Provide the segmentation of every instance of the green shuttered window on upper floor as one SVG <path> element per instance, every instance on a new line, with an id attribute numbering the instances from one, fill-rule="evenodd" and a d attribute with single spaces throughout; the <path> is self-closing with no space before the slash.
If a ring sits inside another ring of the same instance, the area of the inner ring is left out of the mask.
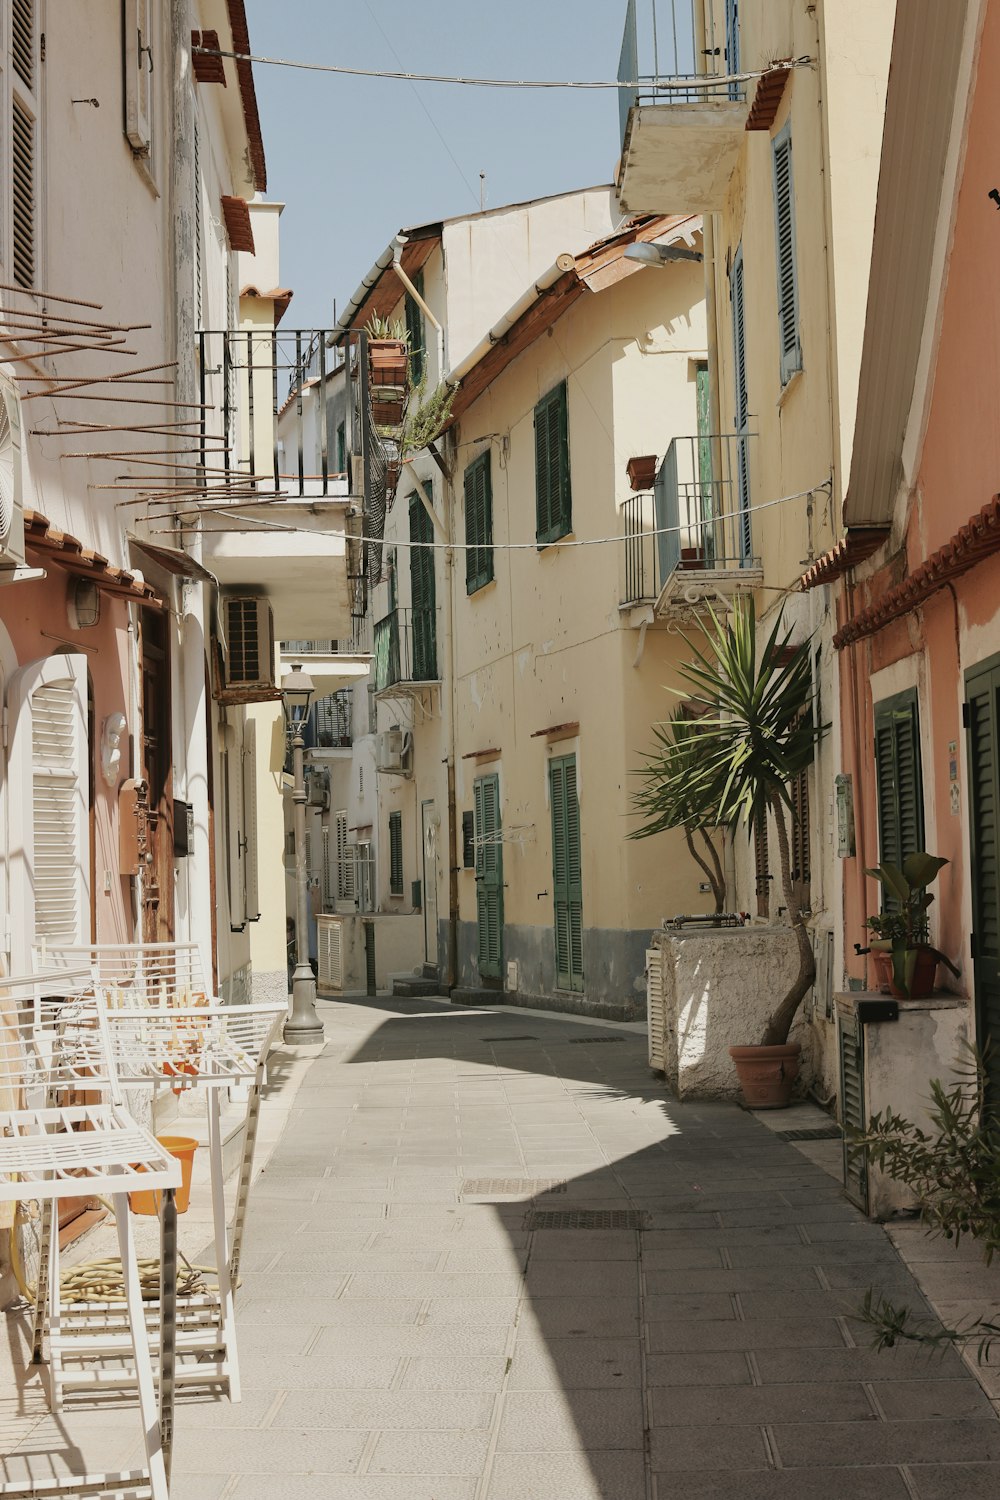
<path id="1" fill-rule="evenodd" d="M 907 856 L 924 848 L 924 814 L 917 697 L 915 690 L 908 690 L 875 704 L 875 752 L 878 802 L 879 862 L 901 865 Z"/>
<path id="2" fill-rule="evenodd" d="M 420 385 L 424 378 L 426 363 L 426 343 L 424 314 L 419 304 L 408 291 L 405 296 L 405 321 L 409 350 L 409 372 L 410 384 L 414 388 Z M 422 298 L 424 294 L 423 271 L 418 269 L 410 279 Z"/>
<path id="3" fill-rule="evenodd" d="M 389 851 L 390 859 L 389 882 L 389 893 L 393 896 L 402 896 L 404 892 L 402 836 L 402 821 L 401 812 L 395 811 L 389 814 Z"/>
<path id="4" fill-rule="evenodd" d="M 464 478 L 465 521 L 467 546 L 466 557 L 466 585 L 468 595 L 473 593 L 494 579 L 493 524 L 491 452 L 487 449 L 466 468 Z"/>
<path id="5" fill-rule="evenodd" d="M 536 540 L 542 546 L 566 536 L 572 529 L 572 517 L 568 438 L 567 383 L 562 382 L 538 402 L 534 410 L 536 495 Z"/>
<path id="6" fill-rule="evenodd" d="M 776 246 L 777 290 L 781 382 L 783 387 L 795 372 L 802 369 L 802 361 L 797 274 L 793 166 L 790 123 L 786 124 L 772 142 L 772 153 Z"/>

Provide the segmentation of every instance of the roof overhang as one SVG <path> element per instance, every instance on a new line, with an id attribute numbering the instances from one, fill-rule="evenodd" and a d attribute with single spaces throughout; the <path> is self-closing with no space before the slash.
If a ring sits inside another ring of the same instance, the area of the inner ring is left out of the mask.
<path id="1" fill-rule="evenodd" d="M 890 527 L 881 525 L 868 527 L 851 527 L 845 536 L 815 562 L 803 575 L 800 581 L 800 590 L 805 591 L 833 581 L 874 554 L 889 537 Z"/>
<path id="2" fill-rule="evenodd" d="M 127 570 L 112 565 L 106 557 L 83 544 L 77 537 L 58 528 L 40 512 L 29 509 L 24 511 L 25 544 L 26 548 L 72 575 L 90 580 L 105 594 L 162 609 L 166 604 L 155 588 L 148 584 L 138 570 Z"/>
<path id="3" fill-rule="evenodd" d="M 910 0 L 897 7 L 890 66 L 852 461 L 843 514 L 848 526 L 889 524 L 902 474 L 903 445 L 912 405 L 925 330 L 924 310 L 929 301 L 947 158 L 952 138 L 958 83 L 966 37 L 967 0 L 944 6 L 937 0 Z"/>

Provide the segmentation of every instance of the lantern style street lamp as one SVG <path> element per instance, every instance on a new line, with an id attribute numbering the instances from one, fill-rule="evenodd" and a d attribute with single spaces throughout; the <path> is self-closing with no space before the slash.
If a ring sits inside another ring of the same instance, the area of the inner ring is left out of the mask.
<path id="1" fill-rule="evenodd" d="M 305 825 L 304 732 L 315 684 L 299 664 L 293 664 L 290 672 L 283 677 L 281 690 L 284 714 L 293 757 L 293 800 L 296 910 L 295 918 L 296 960 L 292 983 L 292 1011 L 283 1028 L 283 1041 L 299 1044 L 323 1042 L 324 1030 L 315 1008 L 316 984 L 308 953 L 308 902 Z"/>

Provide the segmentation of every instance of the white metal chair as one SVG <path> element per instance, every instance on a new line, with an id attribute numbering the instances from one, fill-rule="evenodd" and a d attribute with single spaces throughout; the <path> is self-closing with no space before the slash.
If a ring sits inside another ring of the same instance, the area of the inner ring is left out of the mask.
<path id="1" fill-rule="evenodd" d="M 72 968 L 89 965 L 96 984 L 106 996 L 109 1038 L 119 1078 L 124 1085 L 181 1092 L 195 1089 L 206 1096 L 217 1289 L 178 1296 L 176 1384 L 187 1386 L 222 1385 L 234 1402 L 241 1399 L 234 1305 L 267 1055 L 286 1008 L 284 1004 L 227 1004 L 214 997 L 205 981 L 196 944 L 161 943 L 63 948 L 47 953 L 48 962 Z M 124 1337 L 121 1306 L 91 1301 L 64 1308 L 59 1336 L 53 1343 L 53 1370 L 57 1401 L 63 1391 L 130 1386 L 130 1375 L 114 1358 L 113 1336 Z M 236 1205 L 231 1224 L 226 1220 L 221 1109 L 223 1091 L 236 1084 L 249 1087 Z M 159 1313 L 156 1303 L 146 1299 L 152 1333 Z"/>
<path id="2" fill-rule="evenodd" d="M 57 1200 L 82 1191 L 108 1195 L 115 1206 L 129 1340 L 146 1454 L 146 1468 L 133 1473 L 29 1479 L 0 1484 L 0 1496 L 80 1495 L 83 1491 L 167 1499 L 173 1420 L 173 1328 L 176 1285 L 176 1223 L 174 1192 L 180 1183 L 180 1164 L 127 1112 L 115 1066 L 104 999 L 88 971 L 78 967 L 0 980 L 0 1201 L 42 1205 L 42 1236 L 33 1333 L 33 1359 L 41 1363 L 46 1318 L 51 1338 L 60 1336 L 60 1283 Z M 128 1203 L 128 1190 L 150 1189 L 162 1192 L 160 1305 L 164 1333 L 160 1347 L 158 1403 Z"/>

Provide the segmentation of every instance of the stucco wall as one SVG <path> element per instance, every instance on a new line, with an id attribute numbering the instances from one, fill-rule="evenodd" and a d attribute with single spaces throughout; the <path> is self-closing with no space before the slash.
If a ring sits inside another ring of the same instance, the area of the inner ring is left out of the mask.
<path id="1" fill-rule="evenodd" d="M 794 979 L 798 968 L 797 943 L 789 927 L 751 927 L 700 932 L 663 932 L 655 934 L 652 943 L 662 954 L 667 1041 L 667 1080 L 679 1097 L 736 1098 L 740 1091 L 728 1049 L 732 1045 L 753 1045 L 759 1042 L 768 1017 Z M 788 1040 L 802 1043 L 805 1051 L 801 1079 L 808 1079 L 808 1032 L 800 1011 Z"/>

